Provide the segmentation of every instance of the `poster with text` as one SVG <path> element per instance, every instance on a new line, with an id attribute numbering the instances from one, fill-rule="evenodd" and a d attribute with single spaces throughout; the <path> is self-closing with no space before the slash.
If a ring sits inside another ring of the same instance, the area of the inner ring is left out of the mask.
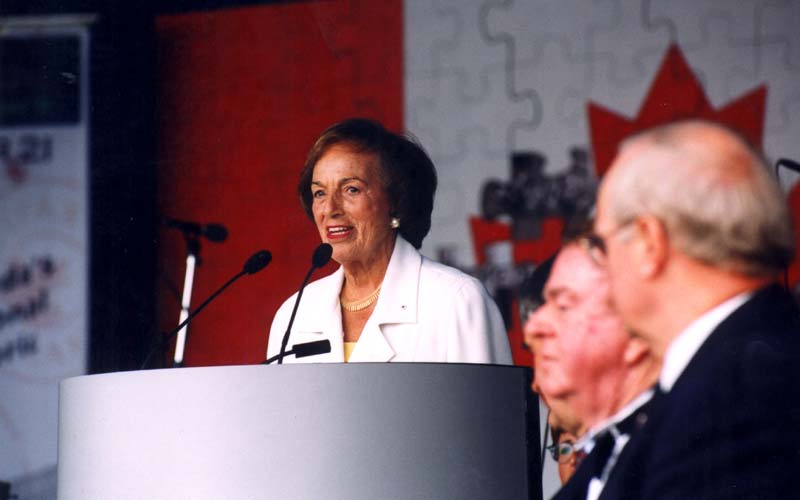
<path id="1" fill-rule="evenodd" d="M 40 26 L 30 20 L 22 26 L 4 26 L 0 33 L 0 238 L 0 431 L 0 480 L 22 479 L 54 467 L 57 459 L 58 385 L 61 379 L 86 373 L 88 336 L 88 187 L 87 61 L 89 36 L 85 26 L 61 25 L 44 20 Z"/>

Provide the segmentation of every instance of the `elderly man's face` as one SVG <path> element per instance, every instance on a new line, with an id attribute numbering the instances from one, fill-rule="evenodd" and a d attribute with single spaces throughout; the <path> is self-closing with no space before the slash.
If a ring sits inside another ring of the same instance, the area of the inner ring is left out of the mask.
<path id="1" fill-rule="evenodd" d="M 545 287 L 545 304 L 529 317 L 524 329 L 525 341 L 533 352 L 535 372 L 534 389 L 541 393 L 545 401 L 564 400 L 569 401 L 575 398 L 591 398 L 597 391 L 598 386 L 624 369 L 623 356 L 629 338 L 620 319 L 610 307 L 610 289 L 606 271 L 594 262 L 580 245 L 573 244 L 567 246 L 559 253 Z"/>
<path id="2" fill-rule="evenodd" d="M 617 220 L 612 208 L 612 184 L 620 182 L 619 178 L 625 175 L 625 171 L 643 163 L 664 163 L 666 169 L 669 165 L 658 151 L 647 150 L 647 143 L 630 144 L 622 150 L 604 177 L 598 193 L 596 215 L 593 233 L 602 241 L 603 249 L 601 256 L 603 261 L 602 266 L 608 272 L 610 287 L 611 302 L 618 313 L 625 320 L 628 327 L 633 331 L 641 332 L 640 317 L 650 309 L 646 298 L 647 294 L 643 293 L 641 277 L 641 253 L 635 252 L 637 237 L 637 219 Z"/>

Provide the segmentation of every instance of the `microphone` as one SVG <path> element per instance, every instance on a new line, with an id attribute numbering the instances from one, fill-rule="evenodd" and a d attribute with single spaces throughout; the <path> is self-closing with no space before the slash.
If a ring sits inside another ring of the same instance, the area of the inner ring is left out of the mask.
<path id="1" fill-rule="evenodd" d="M 332 253 L 332 248 L 330 244 L 326 243 L 322 243 L 316 248 L 312 257 L 312 265 L 305 277 L 299 289 L 297 298 L 294 305 L 287 328 L 282 339 L 280 352 L 277 356 L 278 364 L 283 364 L 283 359 L 287 354 L 286 349 L 291 330 L 295 317 L 304 289 L 308 282 L 314 270 L 323 267 L 330 260 Z"/>
<path id="2" fill-rule="evenodd" d="M 326 339 L 324 340 L 316 341 L 298 344 L 293 345 L 292 351 L 294 351 L 295 358 L 301 358 L 320 354 L 329 353 L 331 349 L 330 341 Z"/>
<path id="3" fill-rule="evenodd" d="M 315 341 L 293 345 L 292 349 L 288 350 L 284 355 L 285 356 L 293 355 L 297 358 L 301 358 L 320 354 L 329 353 L 331 349 L 330 341 L 326 339 L 324 340 Z M 262 364 L 270 364 L 281 357 L 281 354 L 277 354 L 261 363 Z"/>
<path id="4" fill-rule="evenodd" d="M 212 223 L 204 225 L 197 223 L 183 220 L 168 218 L 164 218 L 164 223 L 167 227 L 174 228 L 179 230 L 188 236 L 202 236 L 213 242 L 221 242 L 225 241 L 228 235 L 228 230 L 224 225 L 217 223 Z"/>
<path id="5" fill-rule="evenodd" d="M 199 306 L 187 316 L 187 318 L 168 334 L 163 337 L 160 343 L 153 348 L 145 359 L 140 369 L 144 369 L 156 351 L 169 341 L 213 300 L 229 286 L 243 276 L 255 274 L 265 268 L 272 261 L 272 256 L 270 252 L 266 250 L 260 250 L 247 259 L 241 271 L 235 275 L 209 297 Z"/>
<path id="6" fill-rule="evenodd" d="M 796 173 L 800 174 L 800 163 L 796 161 L 786 158 L 781 158 L 776 162 L 775 169 L 775 173 L 778 183 L 780 183 L 779 167 L 784 167 Z M 784 268 L 784 286 L 787 291 L 792 291 L 789 283 L 789 267 Z"/>
<path id="7" fill-rule="evenodd" d="M 262 249 L 253 255 L 246 261 L 240 274 L 246 274 L 251 275 L 260 271 L 264 268 L 271 262 L 272 256 L 270 252 Z"/>
<path id="8" fill-rule="evenodd" d="M 780 158 L 776 164 L 776 169 L 781 166 L 785 167 L 795 172 L 800 173 L 800 164 L 796 161 L 786 158 Z"/>
<path id="9" fill-rule="evenodd" d="M 322 243 L 316 248 L 312 257 L 312 269 L 320 268 L 327 264 L 330 259 L 332 255 L 332 246 L 326 243 Z"/>

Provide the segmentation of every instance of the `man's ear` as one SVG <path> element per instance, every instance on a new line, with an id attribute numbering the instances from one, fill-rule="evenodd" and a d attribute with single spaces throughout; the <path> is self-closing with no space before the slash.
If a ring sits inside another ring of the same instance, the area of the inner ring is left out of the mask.
<path id="1" fill-rule="evenodd" d="M 634 270 L 643 278 L 648 279 L 659 275 L 665 266 L 669 251 L 669 238 L 663 222 L 651 215 L 640 215 L 635 222 L 636 240 L 634 244 Z"/>

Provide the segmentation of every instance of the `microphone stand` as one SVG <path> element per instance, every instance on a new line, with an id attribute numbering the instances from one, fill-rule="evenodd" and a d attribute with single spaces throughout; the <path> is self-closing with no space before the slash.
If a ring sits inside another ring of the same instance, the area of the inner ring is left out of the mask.
<path id="1" fill-rule="evenodd" d="M 187 324 L 195 317 L 213 300 L 233 283 L 243 276 L 255 274 L 265 268 L 271 261 L 272 257 L 270 252 L 265 250 L 260 250 L 247 259 L 242 270 L 227 281 L 223 286 L 218 289 L 185 318 L 177 327 L 168 334 L 163 336 L 162 341 L 151 350 L 141 367 L 141 370 L 145 368 L 153 354 L 169 342 L 175 334 L 184 329 Z"/>
<path id="2" fill-rule="evenodd" d="M 185 273 L 181 304 L 181 311 L 179 316 L 178 325 L 184 325 L 178 330 L 173 361 L 173 367 L 182 367 L 183 363 L 188 327 L 185 323 L 189 315 L 190 309 L 193 284 L 196 266 L 200 264 L 199 254 L 200 250 L 200 244 L 198 238 L 184 234 L 186 239 L 187 249 Z"/>
<path id="3" fill-rule="evenodd" d="M 283 364 L 283 359 L 288 354 L 286 350 L 292 327 L 304 289 L 308 283 L 314 271 L 324 266 L 331 258 L 333 249 L 329 243 L 322 243 L 316 248 L 312 257 L 312 264 L 300 287 L 287 327 L 286 331 L 283 336 L 279 353 L 277 357 L 278 364 Z M 331 352 L 329 346 L 326 352 Z M 296 357 L 301 357 L 300 355 L 296 354 Z"/>
<path id="4" fill-rule="evenodd" d="M 231 278 L 220 288 L 205 300 L 195 311 L 190 314 L 188 314 L 178 326 L 168 334 L 163 334 L 162 339 L 148 355 L 140 368 L 143 369 L 147 366 L 153 354 L 163 346 L 164 346 L 178 333 L 186 330 L 186 327 L 191 320 L 198 314 L 213 300 L 229 286 L 237 280 L 247 273 L 242 271 Z M 173 367 L 180 367 L 176 365 Z"/>
<path id="5" fill-rule="evenodd" d="M 311 276 L 316 269 L 316 266 L 312 265 L 304 279 L 298 292 L 298 296 L 294 305 L 287 328 L 287 330 L 282 339 L 280 351 L 277 357 L 278 364 L 283 364 L 283 360 L 287 354 L 287 346 L 291 327 L 294 321 L 301 298 L 305 287 L 310 279 Z"/>

